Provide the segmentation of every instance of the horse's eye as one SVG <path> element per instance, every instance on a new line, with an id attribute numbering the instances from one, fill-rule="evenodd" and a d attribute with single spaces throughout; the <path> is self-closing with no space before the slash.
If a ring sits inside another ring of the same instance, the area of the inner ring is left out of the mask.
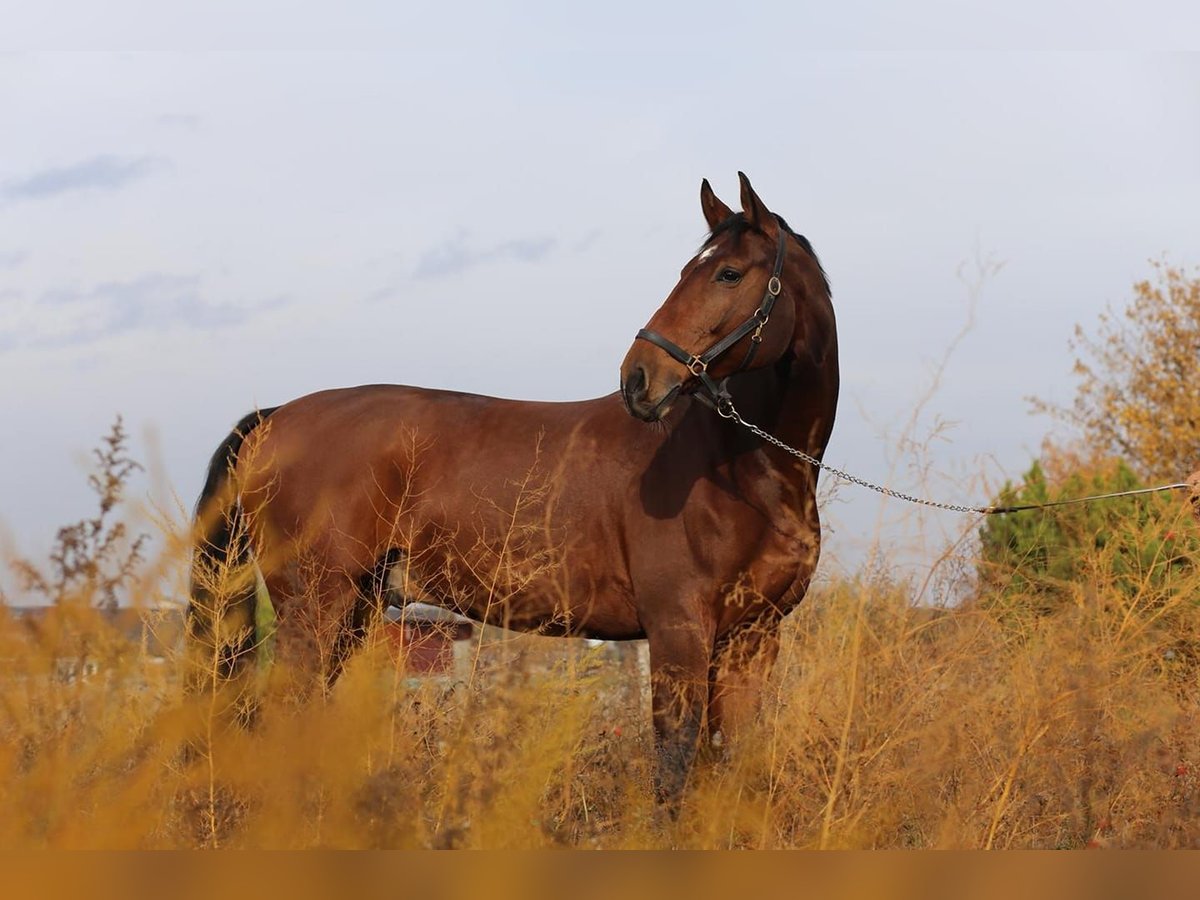
<path id="1" fill-rule="evenodd" d="M 727 267 L 718 272 L 718 280 L 724 283 L 731 284 L 737 283 L 742 278 L 741 273 L 734 269 Z"/>

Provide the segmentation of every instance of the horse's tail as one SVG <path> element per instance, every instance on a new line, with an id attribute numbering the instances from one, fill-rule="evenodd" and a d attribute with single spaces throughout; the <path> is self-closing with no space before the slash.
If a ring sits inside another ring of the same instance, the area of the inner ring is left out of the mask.
<path id="1" fill-rule="evenodd" d="M 251 550 L 232 472 L 246 437 L 275 411 L 277 407 L 253 412 L 243 417 L 213 453 L 195 510 L 196 540 L 191 561 L 187 632 L 192 687 L 212 686 L 239 673 L 254 656 L 255 639 L 257 569 L 252 565 Z"/>

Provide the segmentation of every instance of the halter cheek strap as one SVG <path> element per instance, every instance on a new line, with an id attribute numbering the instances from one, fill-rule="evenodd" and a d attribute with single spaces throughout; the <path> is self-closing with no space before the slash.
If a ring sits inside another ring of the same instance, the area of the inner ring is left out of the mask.
<path id="1" fill-rule="evenodd" d="M 730 401 L 727 391 L 708 374 L 708 368 L 749 335 L 750 340 L 745 357 L 732 374 L 738 374 L 750 366 L 762 341 L 762 332 L 769 320 L 775 303 L 781 291 L 781 277 L 786 251 L 786 230 L 779 224 L 779 241 L 773 271 L 759 307 L 737 327 L 700 354 L 690 354 L 678 345 L 654 331 L 640 329 L 636 337 L 653 344 L 684 365 L 700 383 L 719 410 Z"/>

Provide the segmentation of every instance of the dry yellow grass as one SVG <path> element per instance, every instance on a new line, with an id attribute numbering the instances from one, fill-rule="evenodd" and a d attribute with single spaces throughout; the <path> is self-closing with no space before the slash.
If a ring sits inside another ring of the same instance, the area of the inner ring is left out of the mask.
<path id="1" fill-rule="evenodd" d="M 231 725 L 217 702 L 184 697 L 178 664 L 153 665 L 143 648 L 121 639 L 78 596 L 35 641 L 7 617 L 0 637 L 0 846 L 8 847 L 971 847 L 1173 847 L 1198 845 L 1198 698 L 1194 650 L 1200 637 L 1200 580 L 1167 598 L 1109 590 L 1099 556 L 1090 583 L 1075 585 L 1062 612 L 1048 616 L 992 610 L 970 602 L 951 609 L 913 609 L 908 585 L 849 580 L 817 590 L 789 620 L 762 721 L 723 758 L 702 754 L 678 822 L 663 821 L 649 795 L 650 732 L 643 694 L 629 689 L 629 673 L 582 643 L 526 636 L 504 649 L 467 684 L 413 683 L 400 677 L 379 641 L 358 656 L 332 694 L 303 708 L 267 706 L 250 731 Z M 55 660 L 75 656 L 97 660 L 99 671 L 87 678 L 65 678 Z"/>

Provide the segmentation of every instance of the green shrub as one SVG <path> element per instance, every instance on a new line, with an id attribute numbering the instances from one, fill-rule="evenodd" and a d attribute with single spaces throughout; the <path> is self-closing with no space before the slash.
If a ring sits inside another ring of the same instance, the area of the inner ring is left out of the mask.
<path id="1" fill-rule="evenodd" d="M 1049 613 L 1077 600 L 1081 590 L 1114 591 L 1127 600 L 1137 597 L 1153 606 L 1162 606 L 1184 587 L 1198 548 L 1196 530 L 1177 494 L 1163 492 L 989 517 L 980 529 L 981 548 L 978 569 L 981 601 L 988 605 L 1018 605 L 1039 613 Z M 994 501 L 997 506 L 1041 503 L 1147 487 L 1122 460 L 1081 463 L 1062 477 L 1048 478 L 1042 463 L 1036 460 L 1017 487 L 1008 482 Z"/>

